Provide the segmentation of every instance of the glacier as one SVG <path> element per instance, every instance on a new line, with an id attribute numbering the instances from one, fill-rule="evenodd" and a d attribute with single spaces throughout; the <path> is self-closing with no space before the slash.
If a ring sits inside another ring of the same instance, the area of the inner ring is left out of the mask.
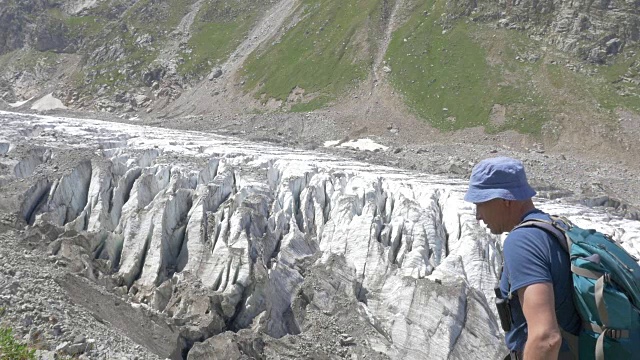
<path id="1" fill-rule="evenodd" d="M 265 334 L 276 340 L 317 331 L 322 316 L 342 317 L 355 325 L 351 334 L 341 334 L 340 343 L 354 346 L 323 350 L 328 353 L 398 359 L 499 359 L 506 353 L 493 304 L 495 280 L 502 260 L 501 245 L 504 237 L 491 235 L 475 218 L 473 205 L 463 201 L 466 180 L 364 163 L 331 154 L 279 147 L 201 132 L 175 130 L 86 119 L 0 112 L 0 137 L 7 150 L 0 163 L 15 170 L 0 178 L 0 191 L 8 199 L 3 206 L 15 212 L 25 227 L 56 227 L 62 233 L 50 246 L 52 254 L 73 260 L 72 271 L 127 299 L 128 303 L 162 317 L 176 328 L 176 347 L 150 347 L 158 355 L 167 357 L 210 358 L 238 333 Z M 537 208 L 568 218 L 576 224 L 608 233 L 633 255 L 640 256 L 640 222 L 615 217 L 599 209 L 535 197 Z"/>

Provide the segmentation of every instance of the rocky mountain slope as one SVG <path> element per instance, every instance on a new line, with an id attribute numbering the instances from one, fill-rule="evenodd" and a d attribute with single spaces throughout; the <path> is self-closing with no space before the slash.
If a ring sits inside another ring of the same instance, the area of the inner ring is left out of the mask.
<path id="1" fill-rule="evenodd" d="M 573 149 L 622 158 L 638 148 L 640 100 L 638 90 L 638 45 L 639 31 L 638 4 L 634 2 L 493 1 L 480 3 L 463 1 L 365 0 L 345 3 L 338 1 L 250 1 L 173 0 L 165 2 L 146 0 L 44 0 L 40 1 L 6 0 L 0 10 L 0 98 L 13 105 L 52 93 L 70 109 L 169 119 L 168 123 L 194 115 L 209 120 L 241 114 L 288 114 L 330 110 L 330 120 L 338 122 L 344 132 L 351 121 L 366 134 L 380 135 L 376 125 L 391 126 L 410 117 L 418 135 L 409 134 L 411 142 L 426 142 L 425 133 L 434 129 L 458 139 L 459 133 L 479 127 L 491 134 L 513 131 L 523 135 L 528 145 L 536 142 L 550 149 Z M 20 109 L 28 110 L 31 105 L 26 102 Z"/>
<path id="2" fill-rule="evenodd" d="M 634 2 L 491 1 L 482 3 L 459 1 L 363 0 L 353 3 L 282 0 L 266 2 L 244 1 L 175 0 L 162 2 L 146 0 L 45 0 L 39 1 L 5 0 L 0 10 L 0 108 L 25 111 L 65 108 L 70 112 L 91 113 L 90 117 L 121 118 L 157 126 L 229 132 L 263 140 L 314 147 L 323 141 L 373 136 L 391 147 L 418 147 L 428 142 L 498 145 L 521 151 L 536 151 L 621 165 L 621 171 L 636 171 L 640 145 L 640 103 L 638 81 L 638 5 Z M 619 201 L 628 194 L 608 192 Z M 59 99 L 53 107 L 41 104 Z"/>

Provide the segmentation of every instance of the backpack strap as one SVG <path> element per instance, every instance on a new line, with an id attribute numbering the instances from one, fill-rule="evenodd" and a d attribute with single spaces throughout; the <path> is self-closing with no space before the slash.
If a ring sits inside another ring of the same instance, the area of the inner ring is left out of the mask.
<path id="1" fill-rule="evenodd" d="M 566 219 L 554 216 L 551 216 L 551 221 L 547 221 L 542 219 L 532 219 L 524 221 L 515 227 L 512 231 L 518 228 L 525 227 L 535 227 L 543 230 L 552 235 L 556 239 L 567 254 L 569 255 L 571 247 L 573 243 L 568 235 L 564 232 L 567 231 L 572 224 Z M 578 336 L 570 333 L 559 326 L 562 338 L 564 339 L 567 344 L 574 359 L 578 359 L 579 350 L 578 345 Z M 578 274 L 583 273 L 588 273 L 589 277 L 595 277 L 596 279 L 600 277 L 594 272 L 584 269 L 579 268 L 571 264 L 571 271 Z"/>
<path id="2" fill-rule="evenodd" d="M 521 227 L 535 227 L 546 231 L 554 236 L 559 242 L 563 249 L 570 255 L 570 250 L 573 243 L 569 236 L 565 234 L 573 224 L 568 219 L 555 216 L 551 216 L 552 221 L 548 221 L 540 219 L 533 219 L 525 221 L 516 226 L 514 230 Z M 571 271 L 578 275 L 596 280 L 600 279 L 605 274 L 600 272 L 590 270 L 577 267 L 572 262 L 571 267 Z"/>
<path id="3" fill-rule="evenodd" d="M 602 327 L 586 321 L 583 326 L 599 334 L 596 345 L 595 354 L 596 360 L 604 360 L 604 337 L 607 336 L 616 339 L 629 337 L 629 332 L 626 330 L 618 330 L 609 327 L 609 316 L 604 299 L 604 290 L 606 283 L 613 281 L 608 274 L 577 267 L 571 262 L 571 270 L 574 274 L 596 280 L 594 294 L 596 306 Z M 521 227 L 535 227 L 544 230 L 553 235 L 558 240 L 565 251 L 570 255 L 570 250 L 573 243 L 570 238 L 566 233 L 573 225 L 568 219 L 555 216 L 551 216 L 551 221 L 539 219 L 533 219 L 525 221 L 514 228 L 514 230 Z M 572 353 L 577 354 L 572 345 L 573 338 L 575 336 L 561 329 L 562 335 L 570 346 Z"/>
<path id="4" fill-rule="evenodd" d="M 552 234 L 557 240 L 558 238 L 560 244 L 565 251 L 570 254 L 571 245 L 573 244 L 570 238 L 566 235 L 565 231 L 571 226 L 571 224 L 568 220 L 562 219 L 558 217 L 551 217 L 552 221 L 548 221 L 541 219 L 533 219 L 527 220 L 521 223 L 515 227 L 512 231 L 519 228 L 524 227 L 534 227 L 539 228 L 548 232 Z M 559 223 L 562 222 L 562 225 Z"/>

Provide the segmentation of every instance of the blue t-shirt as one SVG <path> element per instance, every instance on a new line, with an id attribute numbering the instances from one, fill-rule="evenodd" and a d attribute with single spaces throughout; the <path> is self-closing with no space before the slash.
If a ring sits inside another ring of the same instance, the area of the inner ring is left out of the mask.
<path id="1" fill-rule="evenodd" d="M 526 227 L 514 230 L 507 237 L 504 243 L 504 267 L 500 283 L 500 288 L 504 298 L 508 296 L 510 282 L 512 297 L 510 303 L 512 318 L 512 328 L 506 335 L 506 343 L 509 350 L 523 351 L 527 338 L 527 325 L 517 293 L 518 289 L 537 283 L 553 283 L 556 316 L 560 328 L 573 334 L 578 334 L 581 324 L 579 316 L 574 306 L 570 258 L 557 239 L 552 235 L 541 229 L 532 227 Z M 540 219 L 550 220 L 548 214 L 536 209 L 524 215 L 523 220 Z M 563 341 L 561 351 L 569 351 L 567 344 Z"/>

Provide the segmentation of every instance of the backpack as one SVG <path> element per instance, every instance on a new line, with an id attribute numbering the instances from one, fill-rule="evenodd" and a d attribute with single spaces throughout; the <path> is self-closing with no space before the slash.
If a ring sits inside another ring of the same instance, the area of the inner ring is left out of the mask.
<path id="1" fill-rule="evenodd" d="M 625 359 L 640 358 L 640 266 L 638 260 L 627 252 L 609 236 L 591 229 L 583 229 L 573 224 L 568 219 L 552 216 L 550 221 L 536 219 L 525 221 L 516 227 L 537 227 L 555 235 L 570 256 L 575 305 L 583 324 L 579 335 L 578 348 L 579 359 Z"/>

